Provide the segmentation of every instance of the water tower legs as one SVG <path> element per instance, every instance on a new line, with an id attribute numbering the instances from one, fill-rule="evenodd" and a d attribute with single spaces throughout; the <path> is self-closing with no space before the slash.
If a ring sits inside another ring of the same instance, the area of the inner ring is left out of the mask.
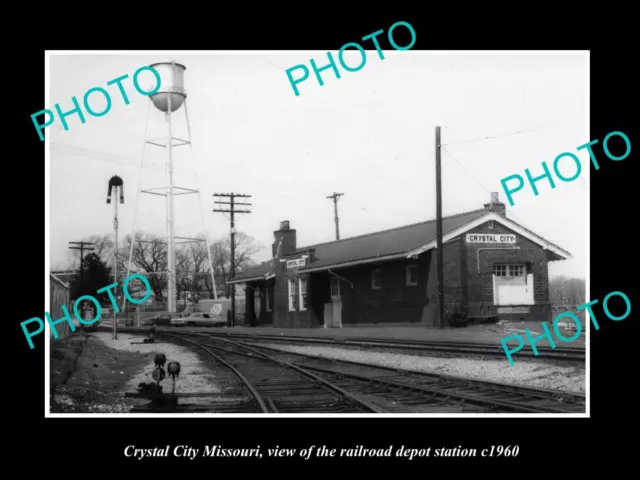
<path id="1" fill-rule="evenodd" d="M 167 95 L 168 99 L 168 109 L 167 113 L 168 127 L 168 165 L 169 185 L 167 197 L 168 204 L 167 211 L 168 263 L 168 274 L 167 279 L 168 283 L 167 287 L 168 297 L 168 310 L 170 314 L 176 314 L 175 303 L 175 281 L 176 277 L 175 273 L 174 228 L 174 222 L 173 173 L 172 153 L 173 145 L 173 140 L 171 118 L 172 109 L 171 106 L 171 95 Z"/>

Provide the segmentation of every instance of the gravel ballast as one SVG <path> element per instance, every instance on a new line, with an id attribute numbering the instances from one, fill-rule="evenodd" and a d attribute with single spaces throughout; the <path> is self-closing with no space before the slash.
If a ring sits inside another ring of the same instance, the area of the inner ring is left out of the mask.
<path id="1" fill-rule="evenodd" d="M 120 333 L 117 340 L 112 339 L 111 333 L 99 332 L 94 335 L 110 348 L 132 352 L 149 353 L 154 355 L 160 353 L 165 354 L 166 358 L 165 371 L 169 362 L 178 361 L 181 366 L 181 371 L 176 380 L 175 392 L 202 392 L 219 393 L 222 389 L 215 383 L 215 376 L 212 370 L 203 365 L 197 355 L 186 347 L 176 345 L 171 343 L 131 344 L 131 342 L 141 342 L 143 337 Z M 128 380 L 125 389 L 134 392 L 141 382 L 154 382 L 152 375 L 155 366 L 152 361 L 140 372 Z M 211 400 L 205 397 L 194 397 L 189 399 L 189 403 L 199 403 L 208 404 Z M 172 383 L 169 377 L 161 382 L 165 392 L 170 392 Z"/>
<path id="2" fill-rule="evenodd" d="M 139 383 L 153 383 L 154 358 L 157 353 L 166 354 L 167 362 L 178 361 L 181 365 L 181 371 L 176 381 L 176 393 L 222 393 L 214 370 L 203 363 L 195 352 L 186 347 L 169 343 L 141 344 L 144 337 L 120 332 L 117 340 L 113 340 L 111 332 L 93 332 L 87 335 L 82 334 L 65 341 L 58 341 L 52 346 L 51 375 L 51 413 L 128 413 L 132 407 L 147 404 L 147 399 L 125 397 L 125 393 L 137 391 Z M 190 397 L 187 403 L 210 405 L 218 396 Z M 171 380 L 169 376 L 161 382 L 164 392 L 171 393 Z"/>
<path id="3" fill-rule="evenodd" d="M 564 390 L 583 394 L 585 390 L 585 366 L 559 366 L 535 362 L 520 362 L 516 360 L 514 365 L 510 366 L 507 360 L 485 360 L 458 358 L 442 358 L 382 352 L 370 352 L 332 347 L 310 346 L 300 346 L 276 344 L 263 344 L 271 348 L 291 352 L 364 363 L 421 372 L 433 373 L 463 377 L 473 379 L 500 382 L 542 388 Z"/>

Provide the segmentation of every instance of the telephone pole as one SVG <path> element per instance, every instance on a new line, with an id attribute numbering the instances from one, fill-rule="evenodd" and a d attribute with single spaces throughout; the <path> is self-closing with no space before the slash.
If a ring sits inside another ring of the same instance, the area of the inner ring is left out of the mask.
<path id="1" fill-rule="evenodd" d="M 436 125 L 436 206 L 437 212 L 436 216 L 437 238 L 437 261 L 438 283 L 438 302 L 440 322 L 440 329 L 444 328 L 445 311 L 444 306 L 444 286 L 443 263 L 442 219 L 442 202 L 441 179 L 441 127 Z"/>
<path id="2" fill-rule="evenodd" d="M 333 199 L 334 205 L 334 216 L 336 232 L 336 240 L 340 240 L 339 233 L 339 219 L 337 205 L 338 199 L 345 193 L 338 193 L 334 192 L 332 196 L 328 196 L 325 198 L 332 199 Z"/>
<path id="3" fill-rule="evenodd" d="M 75 245 L 69 247 L 69 249 L 76 250 L 80 250 L 80 290 L 81 292 L 84 285 L 83 280 L 83 270 L 84 252 L 85 250 L 90 251 L 94 251 L 94 242 L 89 242 L 82 241 L 78 242 L 69 242 L 69 245 Z"/>
<path id="4" fill-rule="evenodd" d="M 239 205 L 246 206 L 250 206 L 250 203 L 238 202 L 234 200 L 237 198 L 250 198 L 251 195 L 232 193 L 214 193 L 213 197 L 224 197 L 229 199 L 229 201 L 215 201 L 214 203 L 222 205 L 230 205 L 225 209 L 214 209 L 213 212 L 230 213 L 230 251 L 231 261 L 230 276 L 232 280 L 235 278 L 235 213 L 252 213 L 248 210 L 237 210 L 235 207 Z M 230 326 L 235 326 L 235 285 L 231 284 L 231 322 Z"/>

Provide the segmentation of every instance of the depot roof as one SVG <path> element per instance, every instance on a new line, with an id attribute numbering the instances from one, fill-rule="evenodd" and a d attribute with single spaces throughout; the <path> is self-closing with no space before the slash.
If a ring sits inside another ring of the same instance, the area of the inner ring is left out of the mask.
<path id="1" fill-rule="evenodd" d="M 298 248 L 286 257 L 298 255 L 310 249 L 315 249 L 315 260 L 298 269 L 298 273 L 313 272 L 397 259 L 414 257 L 436 246 L 437 238 L 436 219 L 423 222 L 394 228 L 330 242 Z M 495 212 L 479 209 L 442 218 L 443 243 L 449 241 L 466 232 L 490 220 L 497 222 L 537 244 L 552 254 L 554 260 L 571 258 L 571 254 L 560 247 L 544 239 L 525 227 Z M 274 261 L 272 260 L 237 274 L 234 280 L 226 283 L 244 283 L 251 281 L 264 280 L 274 275 Z"/>

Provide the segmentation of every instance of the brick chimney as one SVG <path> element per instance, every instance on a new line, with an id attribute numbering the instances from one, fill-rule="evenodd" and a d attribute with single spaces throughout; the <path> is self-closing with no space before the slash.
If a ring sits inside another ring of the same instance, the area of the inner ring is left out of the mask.
<path id="1" fill-rule="evenodd" d="M 506 218 L 506 208 L 505 204 L 499 201 L 499 192 L 491 192 L 491 202 L 483 205 L 486 210 L 494 212 Z"/>
<path id="2" fill-rule="evenodd" d="M 278 251 L 278 244 L 282 239 L 282 245 L 280 246 L 279 257 L 289 254 L 296 250 L 296 229 L 290 229 L 289 221 L 282 221 L 280 224 L 280 229 L 274 232 L 274 236 L 275 240 L 272 246 L 273 255 L 275 256 Z"/>

